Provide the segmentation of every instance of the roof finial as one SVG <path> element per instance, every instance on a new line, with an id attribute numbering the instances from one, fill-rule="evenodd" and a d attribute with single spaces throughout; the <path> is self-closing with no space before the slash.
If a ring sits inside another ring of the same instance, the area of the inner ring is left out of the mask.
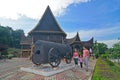
<path id="1" fill-rule="evenodd" d="M 79 32 L 77 32 L 77 36 L 79 36 Z"/>

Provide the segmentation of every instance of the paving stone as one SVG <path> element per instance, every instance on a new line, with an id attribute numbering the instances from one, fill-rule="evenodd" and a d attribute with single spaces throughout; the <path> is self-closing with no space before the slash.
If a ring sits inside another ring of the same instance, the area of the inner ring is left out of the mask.
<path id="1" fill-rule="evenodd" d="M 18 72 L 15 74 L 10 78 L 8 79 L 11 80 L 21 80 L 21 76 L 22 77 L 27 73 L 23 72 Z"/>
<path id="2" fill-rule="evenodd" d="M 89 68 L 88 72 L 85 71 L 84 64 L 82 69 L 81 70 L 80 66 L 71 68 L 72 69 L 65 70 L 61 72 L 54 75 L 49 76 L 45 77 L 47 76 L 38 75 L 26 72 L 20 70 L 20 68 L 18 69 L 19 68 L 14 68 L 10 70 L 6 71 L 4 71 L 3 75 L 1 72 L 0 74 L 0 78 L 2 75 L 2 79 L 1 77 L 0 80 L 91 80 L 91 78 L 90 78 L 92 75 L 96 60 L 90 60 L 89 63 Z M 29 67 L 34 64 L 28 65 L 25 63 L 23 64 L 21 66 L 25 67 Z M 23 62 L 27 61 L 27 63 L 29 62 L 25 59 L 18 59 L 20 60 L 16 60 L 20 62 L 23 61 L 21 62 L 25 61 Z M 11 61 L 10 61 L 11 63 L 13 62 Z M 7 61 L 6 65 L 8 63 Z M 50 66 L 45 66 L 48 67 Z M 15 69 L 17 70 L 12 70 Z M 16 67 L 18 67 L 17 65 Z"/>
<path id="3" fill-rule="evenodd" d="M 45 77 L 40 75 L 36 75 L 30 80 L 46 80 L 44 79 Z"/>
<path id="4" fill-rule="evenodd" d="M 34 74 L 28 73 L 22 77 L 21 78 L 20 80 L 31 80 L 33 78 Z"/>

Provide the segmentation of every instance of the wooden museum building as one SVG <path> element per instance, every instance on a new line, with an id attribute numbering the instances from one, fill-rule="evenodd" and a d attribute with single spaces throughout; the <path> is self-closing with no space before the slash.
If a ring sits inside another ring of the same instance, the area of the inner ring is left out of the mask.
<path id="1" fill-rule="evenodd" d="M 76 36 L 70 39 L 66 39 L 67 34 L 62 30 L 60 26 L 57 22 L 49 6 L 48 6 L 45 11 L 42 17 L 39 21 L 37 25 L 29 32 L 27 37 L 24 35 L 22 35 L 21 41 L 20 45 L 21 43 L 21 47 L 22 57 L 29 57 L 31 52 L 31 49 L 34 43 L 38 40 L 42 40 L 54 42 L 64 44 L 70 44 L 72 48 L 72 49 L 77 48 L 78 50 L 82 50 L 83 46 L 87 47 L 89 49 L 91 48 L 92 50 L 93 42 L 93 38 L 89 39 L 91 40 L 85 41 L 81 41 L 79 35 L 79 34 L 80 33 L 76 32 Z"/>

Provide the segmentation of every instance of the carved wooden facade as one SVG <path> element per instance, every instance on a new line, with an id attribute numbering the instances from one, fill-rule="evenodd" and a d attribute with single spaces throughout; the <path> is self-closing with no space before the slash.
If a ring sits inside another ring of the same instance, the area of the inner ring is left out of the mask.
<path id="1" fill-rule="evenodd" d="M 24 35 L 22 35 L 21 41 L 20 45 L 21 43 L 21 54 L 22 52 L 21 56 L 24 57 L 28 57 L 30 55 L 31 51 L 32 38 L 31 37 L 27 37 Z"/>
<path id="2" fill-rule="evenodd" d="M 82 52 L 83 48 L 83 47 L 87 47 L 85 48 L 90 49 L 91 48 L 92 50 L 93 42 L 93 38 L 89 39 L 91 40 L 85 41 L 81 41 L 79 35 L 78 31 L 76 35 L 76 36 L 70 39 L 66 39 L 66 43 L 70 44 L 73 50 L 75 49 L 73 48 L 75 48 L 81 52 Z"/>

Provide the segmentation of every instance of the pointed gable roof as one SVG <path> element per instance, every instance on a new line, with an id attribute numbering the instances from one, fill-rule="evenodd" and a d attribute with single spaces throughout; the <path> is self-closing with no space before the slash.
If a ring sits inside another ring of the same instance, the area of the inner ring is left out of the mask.
<path id="1" fill-rule="evenodd" d="M 75 41 L 81 41 L 79 35 L 78 31 L 77 34 L 75 37 Z"/>
<path id="2" fill-rule="evenodd" d="M 65 35 L 66 37 L 66 33 L 61 29 L 54 16 L 49 6 L 48 6 L 45 11 L 45 12 L 40 20 L 34 29 L 27 34 L 30 34 L 35 32 L 48 33 L 61 33 Z"/>
<path id="3" fill-rule="evenodd" d="M 81 42 L 78 31 L 77 33 L 78 34 L 74 37 L 70 39 L 67 39 L 67 43 L 71 44 L 77 42 Z"/>

